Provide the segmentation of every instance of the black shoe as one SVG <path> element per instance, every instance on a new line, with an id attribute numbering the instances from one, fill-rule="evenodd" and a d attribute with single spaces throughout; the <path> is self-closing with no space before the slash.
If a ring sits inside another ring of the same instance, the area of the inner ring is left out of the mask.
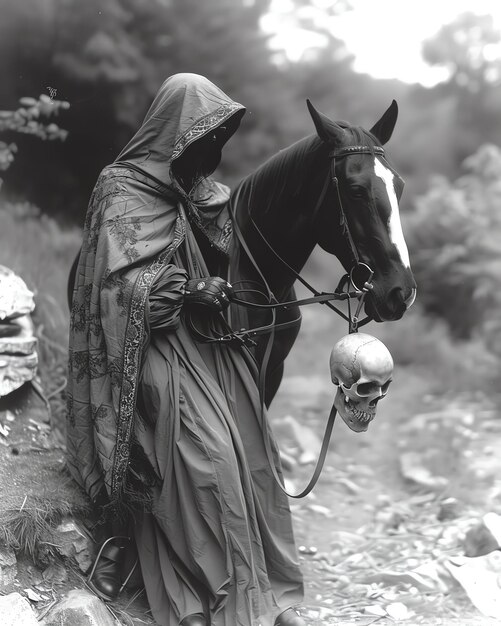
<path id="1" fill-rule="evenodd" d="M 124 547 L 119 545 L 114 545 L 109 542 L 116 540 L 129 539 L 126 537 L 117 537 L 108 538 L 103 544 L 97 556 L 87 580 L 88 586 L 103 600 L 111 601 L 116 599 L 129 580 L 137 565 L 137 560 L 123 584 L 121 581 L 121 569 L 124 552 Z"/>
<path id="2" fill-rule="evenodd" d="M 294 609 L 290 608 L 279 615 L 275 621 L 275 626 L 307 626 L 306 622 L 303 619 Z"/>
<path id="3" fill-rule="evenodd" d="M 186 617 L 181 621 L 180 626 L 207 626 L 207 622 L 202 614 L 193 614 L 195 615 L 190 615 Z"/>

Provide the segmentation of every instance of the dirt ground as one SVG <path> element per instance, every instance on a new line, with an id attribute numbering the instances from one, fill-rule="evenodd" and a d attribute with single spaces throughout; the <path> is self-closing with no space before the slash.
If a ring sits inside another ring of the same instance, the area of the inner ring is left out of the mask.
<path id="1" fill-rule="evenodd" d="M 499 400 L 466 390 L 460 396 L 444 389 L 437 395 L 432 373 L 398 367 L 387 397 L 379 404 L 378 415 L 365 434 L 352 433 L 339 418 L 336 423 L 325 467 L 314 493 L 302 500 L 290 500 L 305 582 L 306 595 L 302 610 L 310 626 L 389 624 L 478 626 L 498 623 L 479 613 L 461 586 L 450 579 L 422 588 L 410 578 L 418 568 L 440 565 L 449 557 L 464 554 L 464 534 L 487 512 L 501 513 L 501 420 Z M 329 379 L 328 354 L 339 333 L 338 327 L 328 331 L 330 339 L 326 342 L 323 317 L 306 316 L 306 328 L 296 348 L 270 415 L 284 457 L 288 487 L 297 492 L 308 481 L 335 390 Z M 28 498 L 55 484 L 65 484 L 61 472 L 64 450 L 47 446 L 47 425 L 41 415 L 28 418 L 22 412 L 9 422 L 11 430 L 0 446 L 0 496 L 13 507 L 26 506 Z M 28 561 L 21 561 L 16 590 L 43 589 L 47 600 L 34 607 L 40 612 L 71 588 L 85 587 L 84 576 L 73 569 L 53 572 L 48 579 Z M 125 625 L 153 624 L 143 595 L 125 594 L 109 608 Z M 403 459 L 413 459 L 415 464 L 403 477 Z"/>
<path id="2" fill-rule="evenodd" d="M 419 568 L 443 571 L 440 564 L 449 557 L 464 554 L 464 534 L 490 511 L 501 513 L 501 404 L 498 396 L 487 397 L 471 390 L 455 393 L 439 387 L 432 371 L 418 372 L 414 369 L 397 366 L 388 396 L 378 404 L 378 414 L 366 433 L 352 433 L 339 418 L 334 428 L 329 454 L 321 478 L 312 495 L 291 504 L 305 578 L 306 594 L 303 611 L 312 626 L 380 623 L 485 625 L 499 622 L 483 615 L 472 603 L 463 588 L 449 577 L 444 585 L 433 585 L 426 591 L 413 585 L 405 576 Z M 320 438 L 336 391 L 329 381 L 328 356 L 333 343 L 339 339 L 340 327 L 331 327 L 327 317 L 316 314 L 308 317 L 271 415 L 283 450 L 292 458 L 299 458 L 290 437 L 292 420 L 311 429 Z M 313 464 L 300 465 L 296 463 L 286 475 L 297 493 L 312 473 Z M 305 430 L 296 437 L 295 446 L 310 440 Z M 320 342 L 319 337 L 333 335 L 333 340 Z M 409 468 L 409 458 L 415 465 Z"/>

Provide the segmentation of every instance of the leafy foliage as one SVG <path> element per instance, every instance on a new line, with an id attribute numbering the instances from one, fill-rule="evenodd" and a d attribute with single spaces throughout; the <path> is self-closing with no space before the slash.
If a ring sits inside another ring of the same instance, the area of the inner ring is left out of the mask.
<path id="1" fill-rule="evenodd" d="M 424 43 L 423 50 L 423 58 L 432 65 L 446 66 L 450 71 L 452 81 L 459 86 L 474 91 L 479 91 L 487 83 L 499 80 L 501 73 L 501 62 L 497 56 L 490 57 L 485 54 L 486 47 L 498 45 L 501 41 L 501 34 L 495 25 L 493 15 L 477 15 L 472 12 L 467 12 L 460 15 L 452 22 L 443 26 L 439 33 Z"/>
<path id="2" fill-rule="evenodd" d="M 42 120 L 56 114 L 61 110 L 70 108 L 68 102 L 51 99 L 48 95 L 43 94 L 37 99 L 30 97 L 22 97 L 19 102 L 21 106 L 13 111 L 0 111 L 0 133 L 21 133 L 33 135 L 43 140 L 65 140 L 67 136 L 67 131 L 62 129 L 53 122 L 49 122 Z M 17 144 L 13 142 L 9 143 L 0 140 L 0 171 L 6 171 L 14 160 L 14 156 L 17 151 Z"/>
<path id="3" fill-rule="evenodd" d="M 399 102 L 401 113 L 391 147 L 395 162 L 408 183 L 403 206 L 410 207 L 413 195 L 427 189 L 429 175 L 436 172 L 454 178 L 463 159 L 485 141 L 501 142 L 501 85 L 494 78 L 498 60 L 489 61 L 484 53 L 498 37 L 488 17 L 469 14 L 452 24 L 427 43 L 425 54 L 430 63 L 448 66 L 451 80 L 430 90 L 390 80 L 376 80 L 353 71 L 353 58 L 342 42 L 335 15 L 350 10 L 350 1 L 331 3 L 294 0 L 283 20 L 317 34 L 322 45 L 312 47 L 299 62 L 291 62 L 269 45 L 271 35 L 262 29 L 271 0 L 108 0 L 105 4 L 100 0 L 20 0 L 4 3 L 0 25 L 0 100 L 2 108 L 13 107 L 25 93 L 38 93 L 50 85 L 72 106 L 64 115 L 64 125 L 69 132 L 68 141 L 37 144 L 26 133 L 18 141 L 20 152 L 5 178 L 4 188 L 73 223 L 80 222 L 99 171 L 116 157 L 138 126 L 163 79 L 176 72 L 193 72 L 205 75 L 248 109 L 237 136 L 227 145 L 219 174 L 231 185 L 262 163 L 268 156 L 313 130 L 303 101 L 309 97 L 318 108 L 334 119 L 346 119 L 370 127 L 394 97 Z"/>
<path id="4" fill-rule="evenodd" d="M 501 149 L 493 145 L 484 145 L 464 162 L 465 174 L 453 182 L 440 178 L 434 180 L 428 192 L 417 200 L 415 212 L 407 218 L 406 232 L 413 262 L 413 268 L 417 278 L 421 304 L 430 312 L 445 319 L 455 337 L 466 338 L 479 335 L 497 355 L 501 355 L 501 323 L 498 318 L 501 305 L 501 253 L 499 245 L 501 238 L 501 216 L 499 209 L 501 198 Z"/>

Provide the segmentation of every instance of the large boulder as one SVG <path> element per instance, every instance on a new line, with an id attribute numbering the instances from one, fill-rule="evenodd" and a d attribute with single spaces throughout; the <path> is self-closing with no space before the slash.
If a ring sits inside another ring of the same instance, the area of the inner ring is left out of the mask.
<path id="1" fill-rule="evenodd" d="M 39 623 L 28 601 L 18 593 L 11 593 L 4 596 L 0 596 L 0 623 L 4 626 L 39 626 Z"/>
<path id="2" fill-rule="evenodd" d="M 7 267 L 0 265 L 0 322 L 8 321 L 30 313 L 35 309 L 33 294 L 27 287 L 23 280 Z"/>
<path id="3" fill-rule="evenodd" d="M 85 590 L 71 590 L 67 594 L 50 612 L 45 619 L 41 622 L 42 626 L 120 626 L 108 610 L 103 602 L 96 596 Z"/>
<path id="4" fill-rule="evenodd" d="M 38 363 L 37 348 L 37 339 L 34 334 L 34 329 L 30 314 L 35 307 L 33 294 L 27 287 L 22 279 L 9 269 L 0 265 L 0 397 L 7 395 L 24 384 L 35 376 Z"/>

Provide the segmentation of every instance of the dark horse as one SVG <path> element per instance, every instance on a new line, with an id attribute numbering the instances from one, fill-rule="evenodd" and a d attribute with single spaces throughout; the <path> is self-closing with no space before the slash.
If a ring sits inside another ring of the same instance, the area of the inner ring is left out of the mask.
<path id="1" fill-rule="evenodd" d="M 344 122 L 334 122 L 308 105 L 317 133 L 307 137 L 272 157 L 255 172 L 244 179 L 231 195 L 230 206 L 240 237 L 235 237 L 230 253 L 228 280 L 232 283 L 250 281 L 270 290 L 279 302 L 292 301 L 295 297 L 293 285 L 297 276 L 289 268 L 299 273 L 317 244 L 338 258 L 348 273 L 357 262 L 363 262 L 373 270 L 372 287 L 365 300 L 365 313 L 375 321 L 399 320 L 415 298 L 416 286 L 410 267 L 408 254 L 400 223 L 398 204 L 403 188 L 403 181 L 387 160 L 382 147 L 391 137 L 399 112 L 394 100 L 379 121 L 368 131 Z M 270 403 L 277 391 L 283 374 L 283 363 L 299 332 L 299 322 L 275 334 L 267 371 L 266 388 L 266 404 Z M 231 325 L 236 328 L 262 326 L 269 320 L 269 312 L 232 305 L 230 315 Z M 276 325 L 299 319 L 299 311 L 296 305 L 277 311 Z M 220 270 L 221 263 L 206 241 L 202 251 L 210 269 Z M 262 359 L 267 340 L 263 334 L 257 340 L 256 352 L 258 360 Z M 78 256 L 69 276 L 68 295 L 71 300 Z M 280 262 L 271 248 L 287 263 Z M 243 249 L 242 240 L 248 249 Z"/>

